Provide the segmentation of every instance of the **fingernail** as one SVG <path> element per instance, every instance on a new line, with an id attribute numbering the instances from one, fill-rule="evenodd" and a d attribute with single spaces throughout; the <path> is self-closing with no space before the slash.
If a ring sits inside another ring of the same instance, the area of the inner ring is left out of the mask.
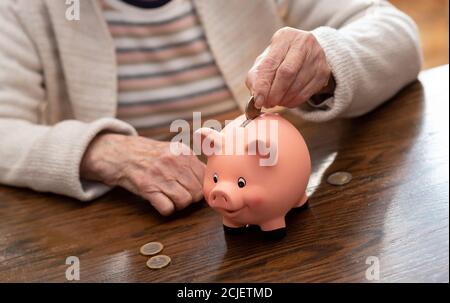
<path id="1" fill-rule="evenodd" d="M 262 95 L 257 95 L 255 99 L 255 107 L 260 108 L 261 108 L 263 104 L 264 98 Z"/>

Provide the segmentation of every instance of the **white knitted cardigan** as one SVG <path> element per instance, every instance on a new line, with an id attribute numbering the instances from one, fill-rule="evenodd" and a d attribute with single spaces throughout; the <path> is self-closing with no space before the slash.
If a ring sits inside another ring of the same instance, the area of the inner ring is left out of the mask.
<path id="1" fill-rule="evenodd" d="M 0 0 L 0 183 L 62 194 L 86 201 L 104 194 L 109 188 L 102 184 L 80 180 L 79 167 L 85 149 L 95 135 L 102 131 L 136 135 L 135 130 L 129 125 L 114 118 L 117 104 L 117 78 L 114 46 L 97 2 L 92 0 L 80 0 L 80 21 L 68 21 L 65 16 L 67 8 L 65 1 L 45 0 Z M 385 1 L 355 0 L 293 0 L 277 6 L 272 0 L 229 0 L 225 1 L 193 0 L 204 28 L 210 48 L 235 99 L 242 108 L 249 95 L 244 83 L 245 76 L 257 56 L 268 44 L 274 32 L 285 25 L 313 32 L 325 52 L 337 84 L 335 95 L 326 102 L 327 108 L 323 110 L 295 109 L 301 118 L 313 121 L 323 121 L 338 117 L 349 117 L 364 114 L 392 96 L 401 88 L 416 78 L 421 66 L 420 46 L 416 26 L 410 18 Z"/>

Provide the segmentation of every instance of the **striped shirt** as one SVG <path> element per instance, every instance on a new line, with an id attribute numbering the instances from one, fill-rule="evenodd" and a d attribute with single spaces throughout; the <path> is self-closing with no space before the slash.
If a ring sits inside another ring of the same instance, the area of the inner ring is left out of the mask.
<path id="1" fill-rule="evenodd" d="M 133 125 L 141 135 L 159 139 L 167 139 L 170 135 L 169 128 L 172 120 L 182 119 L 192 122 L 192 112 L 202 112 L 202 118 L 222 120 L 235 118 L 240 112 L 239 108 L 226 85 L 209 48 L 201 25 L 190 0 L 173 0 L 161 7 L 148 9 L 140 8 L 118 0 L 102 0 L 103 13 L 115 44 L 118 69 L 118 100 L 117 117 Z"/>

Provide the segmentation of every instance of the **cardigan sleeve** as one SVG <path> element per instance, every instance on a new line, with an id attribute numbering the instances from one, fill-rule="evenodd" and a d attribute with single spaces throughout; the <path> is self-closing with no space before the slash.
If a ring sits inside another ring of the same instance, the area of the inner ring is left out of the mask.
<path id="1" fill-rule="evenodd" d="M 105 118 L 88 123 L 72 120 L 63 121 L 52 126 L 39 125 L 40 106 L 44 103 L 46 96 L 42 67 L 36 49 L 19 22 L 15 12 L 14 1 L 1 1 L 0 6 L 0 183 L 7 185 L 26 187 L 39 191 L 50 192 L 65 195 L 86 201 L 98 197 L 110 189 L 101 183 L 84 181 L 80 179 L 79 170 L 80 163 L 84 153 L 91 140 L 100 132 L 112 132 L 130 135 L 136 134 L 135 130 L 128 124 L 112 118 Z"/>
<path id="2" fill-rule="evenodd" d="M 285 2 L 283 12 L 286 25 L 304 30 L 311 31 L 324 50 L 328 62 L 331 68 L 336 84 L 334 96 L 324 101 L 319 108 L 315 108 L 306 103 L 292 110 L 306 120 L 315 121 L 324 121 L 339 117 L 352 117 L 362 115 L 372 110 L 393 96 L 403 87 L 414 80 L 417 76 L 421 68 L 422 60 L 418 31 L 413 20 L 386 1 L 380 0 L 290 0 Z"/>

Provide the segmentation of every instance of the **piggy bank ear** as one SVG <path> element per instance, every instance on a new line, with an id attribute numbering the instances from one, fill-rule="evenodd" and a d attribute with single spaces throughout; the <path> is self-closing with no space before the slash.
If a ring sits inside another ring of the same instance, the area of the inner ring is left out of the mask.
<path id="1" fill-rule="evenodd" d="M 276 165 L 278 158 L 278 146 L 276 142 L 274 142 L 258 139 L 254 139 L 249 142 L 246 146 L 246 151 L 248 155 L 255 155 L 259 158 L 259 162 L 260 166 L 272 166 Z"/>
<path id="2" fill-rule="evenodd" d="M 206 127 L 203 127 L 195 131 L 194 136 L 195 148 L 208 157 L 212 155 L 216 155 L 220 153 L 222 149 L 223 137 L 221 133 L 214 129 Z"/>

